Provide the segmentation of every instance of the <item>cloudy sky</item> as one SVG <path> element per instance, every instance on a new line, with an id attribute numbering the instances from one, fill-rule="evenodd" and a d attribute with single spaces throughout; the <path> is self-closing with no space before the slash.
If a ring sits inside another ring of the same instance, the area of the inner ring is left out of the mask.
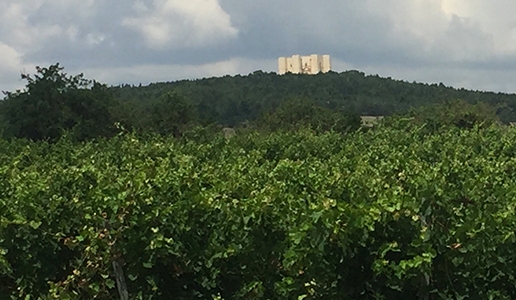
<path id="1" fill-rule="evenodd" d="M 277 57 L 298 54 L 331 54 L 333 70 L 339 72 L 352 69 L 408 81 L 438 83 L 477 90 L 516 92 L 516 1 L 505 0 L 257 0 L 0 0 L 0 90 L 13 90 L 24 86 L 20 73 L 35 73 L 34 66 L 46 66 L 59 62 L 68 74 L 84 73 L 87 78 L 114 85 L 125 83 L 133 84 L 235 74 L 247 74 L 256 70 L 277 71 Z"/>

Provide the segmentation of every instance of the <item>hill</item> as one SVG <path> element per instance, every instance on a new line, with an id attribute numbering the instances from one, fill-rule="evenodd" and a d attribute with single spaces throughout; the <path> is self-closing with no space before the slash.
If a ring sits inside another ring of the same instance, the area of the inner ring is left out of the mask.
<path id="1" fill-rule="evenodd" d="M 230 126 L 234 126 L 246 120 L 254 120 L 263 112 L 270 111 L 276 108 L 286 99 L 299 98 L 310 99 L 320 106 L 353 112 L 361 115 L 382 116 L 405 112 L 412 107 L 418 107 L 455 99 L 462 99 L 472 103 L 483 102 L 493 105 L 506 105 L 506 107 L 498 110 L 499 117 L 504 123 L 516 121 L 516 94 L 475 91 L 450 87 L 439 84 L 412 83 L 390 78 L 383 78 L 377 75 L 366 75 L 362 72 L 352 70 L 340 73 L 332 72 L 315 75 L 304 75 L 292 74 L 280 75 L 258 71 L 245 76 L 240 75 L 156 83 L 145 86 L 137 86 L 123 85 L 110 88 L 116 98 L 127 103 L 143 103 L 157 98 L 170 91 L 178 91 L 197 108 L 200 118 Z"/>
<path id="2" fill-rule="evenodd" d="M 109 87 L 94 80 L 85 79 L 82 74 L 69 77 L 58 63 L 49 67 L 38 67 L 36 75 L 22 75 L 28 84 L 24 90 L 6 93 L 5 101 L 0 101 L 0 131 L 4 137 L 14 137 L 42 140 L 56 141 L 67 131 L 79 141 L 112 136 L 121 130 L 143 133 L 155 133 L 180 137 L 195 128 L 214 130 L 223 126 L 235 127 L 246 124 L 253 128 L 265 131 L 294 130 L 307 126 L 322 131 L 347 132 L 361 126 L 360 115 L 372 117 L 406 113 L 412 108 L 426 107 L 416 114 L 419 123 L 432 123 L 435 128 L 448 123 L 469 127 L 483 120 L 509 122 L 516 122 L 516 95 L 456 89 L 439 84 L 411 83 L 362 73 L 358 71 L 336 72 L 314 75 L 280 75 L 258 71 L 245 76 L 240 75 L 157 83 L 139 87 L 127 85 Z"/>

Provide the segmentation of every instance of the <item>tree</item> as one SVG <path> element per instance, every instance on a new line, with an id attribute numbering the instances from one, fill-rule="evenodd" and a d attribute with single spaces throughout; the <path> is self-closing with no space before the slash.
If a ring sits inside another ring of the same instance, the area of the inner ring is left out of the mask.
<path id="1" fill-rule="evenodd" d="M 335 131 L 344 133 L 349 131 L 358 129 L 361 125 L 361 121 L 360 116 L 351 112 L 339 111 L 333 110 L 318 106 L 312 101 L 300 98 L 293 98 L 285 101 L 271 113 L 266 113 L 257 121 L 257 127 L 265 128 L 272 131 L 279 130 L 296 130 L 303 127 L 309 127 L 318 131 Z"/>
<path id="2" fill-rule="evenodd" d="M 22 79 L 27 81 L 25 89 L 12 92 L 4 92 L 6 98 L 2 106 L 1 114 L 5 124 L 4 134 L 9 137 L 27 138 L 33 140 L 44 140 L 55 141 L 66 131 L 71 131 L 76 139 L 80 140 L 109 135 L 114 132 L 113 122 L 109 108 L 115 103 L 106 86 L 95 81 L 84 79 L 83 74 L 68 76 L 63 72 L 63 68 L 57 63 L 47 68 L 36 66 L 37 73 L 33 76 L 22 74 Z"/>
<path id="3" fill-rule="evenodd" d="M 168 92 L 163 95 L 150 106 L 150 116 L 149 120 L 151 123 L 145 126 L 162 135 L 172 135 L 175 137 L 180 137 L 188 127 L 190 127 L 193 123 L 197 121 L 197 115 L 193 106 L 182 96 L 176 92 Z"/>
<path id="4" fill-rule="evenodd" d="M 408 114 L 414 118 L 414 122 L 419 125 L 426 124 L 427 129 L 433 132 L 444 126 L 455 126 L 461 128 L 472 128 L 476 125 L 483 126 L 488 126 L 501 123 L 497 115 L 497 110 L 503 107 L 500 105 L 492 106 L 483 102 L 479 102 L 474 104 L 459 99 L 455 100 L 446 101 L 441 104 L 436 104 L 429 106 L 411 110 Z"/>

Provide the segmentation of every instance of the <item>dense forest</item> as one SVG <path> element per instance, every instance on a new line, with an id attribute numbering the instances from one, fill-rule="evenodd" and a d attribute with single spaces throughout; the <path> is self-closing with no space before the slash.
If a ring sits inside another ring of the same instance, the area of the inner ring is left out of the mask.
<path id="1" fill-rule="evenodd" d="M 152 84 L 138 87 L 126 85 L 113 87 L 91 80 L 85 79 L 82 74 L 69 76 L 58 63 L 49 67 L 38 67 L 35 75 L 21 75 L 27 84 L 24 90 L 5 92 L 5 98 L 0 103 L 0 128 L 4 137 L 22 137 L 34 140 L 57 140 L 65 131 L 80 141 L 98 137 L 109 137 L 121 131 L 179 136 L 196 127 L 215 129 L 225 127 L 249 128 L 265 131 L 273 131 L 279 129 L 295 129 L 308 126 L 321 131 L 332 130 L 342 132 L 359 128 L 361 124 L 360 116 L 376 116 L 409 115 L 435 119 L 440 114 L 440 122 L 448 122 L 460 112 L 467 118 L 495 119 L 505 123 L 516 121 L 516 95 L 497 93 L 460 90 L 435 84 L 410 83 L 377 76 L 367 76 L 357 71 L 311 75 L 279 75 L 257 71 L 247 76 L 230 76 Z"/>
<path id="2" fill-rule="evenodd" d="M 162 83 L 154 83 L 147 86 L 131 86 L 125 85 L 111 88 L 116 98 L 126 101 L 140 102 L 158 98 L 164 93 L 172 90 L 179 91 L 197 106 L 200 116 L 231 126 L 235 126 L 246 120 L 255 120 L 263 111 L 272 111 L 286 99 L 295 98 L 309 99 L 319 106 L 331 109 L 343 110 L 361 115 L 383 116 L 406 112 L 410 109 L 460 98 L 470 103 L 483 102 L 493 106 L 500 106 L 498 114 L 503 123 L 516 121 L 516 95 L 500 93 L 473 91 L 448 87 L 441 84 L 433 84 L 413 83 L 370 75 L 355 71 L 321 73 L 317 75 L 288 74 L 282 75 L 258 71 L 246 76 L 240 75 Z"/>

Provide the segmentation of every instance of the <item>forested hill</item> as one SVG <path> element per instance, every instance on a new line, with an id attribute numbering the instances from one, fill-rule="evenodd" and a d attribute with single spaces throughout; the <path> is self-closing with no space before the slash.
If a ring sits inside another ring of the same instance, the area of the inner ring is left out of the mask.
<path id="1" fill-rule="evenodd" d="M 154 83 L 147 86 L 133 86 L 125 85 L 111 88 L 117 98 L 125 102 L 137 102 L 153 100 L 172 90 L 178 91 L 196 106 L 201 118 L 232 126 L 236 125 L 246 120 L 253 120 L 262 112 L 272 110 L 285 100 L 291 98 L 305 98 L 327 108 L 340 109 L 364 115 L 388 115 L 406 111 L 411 107 L 418 107 L 447 100 L 462 99 L 472 103 L 480 101 L 493 105 L 500 104 L 507 104 L 507 108 L 498 110 L 499 117 L 504 122 L 516 122 L 516 94 L 511 94 L 475 91 L 447 87 L 442 84 L 433 84 L 413 83 L 370 75 L 357 71 L 348 71 L 340 73 L 333 72 L 315 75 L 303 75 L 267 73 L 257 71 L 246 76 L 239 75 L 161 83 Z"/>

